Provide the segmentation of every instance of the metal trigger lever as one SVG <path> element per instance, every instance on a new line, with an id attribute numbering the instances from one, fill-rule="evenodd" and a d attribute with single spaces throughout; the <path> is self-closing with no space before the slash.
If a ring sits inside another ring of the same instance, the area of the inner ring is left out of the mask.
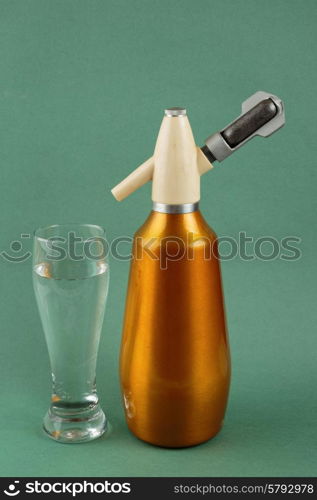
<path id="1" fill-rule="evenodd" d="M 205 144 L 201 149 L 210 162 L 222 161 L 255 136 L 267 137 L 275 132 L 285 124 L 285 115 L 283 101 L 275 95 L 262 91 L 258 91 L 242 103 L 242 114 L 235 120 L 222 130 L 213 134 L 206 139 Z"/>

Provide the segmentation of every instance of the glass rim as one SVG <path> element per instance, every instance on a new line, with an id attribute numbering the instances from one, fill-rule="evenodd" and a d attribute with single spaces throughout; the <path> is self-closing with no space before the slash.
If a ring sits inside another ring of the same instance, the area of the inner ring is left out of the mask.
<path id="1" fill-rule="evenodd" d="M 51 240 L 55 236 L 46 237 L 39 234 L 42 232 L 48 231 L 55 228 L 64 228 L 69 227 L 71 231 L 72 227 L 73 229 L 84 228 L 93 228 L 98 230 L 101 234 L 95 236 L 91 236 L 83 241 L 87 241 L 96 238 L 105 238 L 106 233 L 105 229 L 101 226 L 96 224 L 83 223 L 69 222 L 70 223 L 52 224 L 45 226 L 41 226 L 33 230 L 33 235 L 34 239 L 43 241 L 47 241 Z M 60 237 L 56 234 L 55 237 Z"/>

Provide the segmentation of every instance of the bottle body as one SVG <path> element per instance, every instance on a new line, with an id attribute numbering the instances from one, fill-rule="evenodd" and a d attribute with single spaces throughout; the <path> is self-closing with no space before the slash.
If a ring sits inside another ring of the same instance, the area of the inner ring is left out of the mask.
<path id="1" fill-rule="evenodd" d="M 230 358 L 226 327 L 219 262 L 216 245 L 216 236 L 204 220 L 199 210 L 185 214 L 167 214 L 152 211 L 144 225 L 135 233 L 128 289 L 120 358 L 120 375 L 125 414 L 129 429 L 139 438 L 154 445 L 169 447 L 183 447 L 198 444 L 212 438 L 221 428 L 227 402 L 230 378 Z"/>

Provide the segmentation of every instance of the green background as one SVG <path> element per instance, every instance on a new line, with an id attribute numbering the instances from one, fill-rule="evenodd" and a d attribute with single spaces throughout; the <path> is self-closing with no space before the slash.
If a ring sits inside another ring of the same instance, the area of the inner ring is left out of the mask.
<path id="1" fill-rule="evenodd" d="M 284 98 L 288 125 L 268 140 L 256 139 L 202 179 L 202 212 L 219 235 L 236 236 L 240 230 L 255 238 L 269 234 L 279 240 L 290 234 L 301 238 L 301 260 L 244 261 L 238 258 L 222 263 L 233 367 L 230 400 L 224 428 L 217 438 L 193 449 L 175 450 L 159 449 L 140 442 L 127 431 L 121 406 L 117 369 L 117 363 L 129 263 L 111 260 L 111 284 L 99 357 L 98 378 L 100 397 L 114 428 L 109 438 L 77 446 L 60 445 L 43 436 L 40 423 L 49 403 L 50 379 L 48 356 L 31 284 L 31 259 L 13 264 L 0 257 L 1 287 L 0 315 L 1 321 L 1 475 L 152 476 L 316 475 L 316 257 L 316 23 L 317 2 L 313 0 L 172 0 L 19 0 L 0 0 L 0 184 L 1 250 L 18 257 L 31 249 L 31 240 L 19 237 L 40 225 L 75 221 L 102 224 L 106 229 L 109 240 L 121 235 L 132 235 L 145 219 L 151 207 L 149 185 L 119 204 L 112 197 L 109 189 L 152 153 L 165 106 L 186 105 L 197 144 L 239 115 L 241 102 L 258 89 L 270 91 Z M 20 253 L 9 248 L 15 239 L 24 245 Z"/>

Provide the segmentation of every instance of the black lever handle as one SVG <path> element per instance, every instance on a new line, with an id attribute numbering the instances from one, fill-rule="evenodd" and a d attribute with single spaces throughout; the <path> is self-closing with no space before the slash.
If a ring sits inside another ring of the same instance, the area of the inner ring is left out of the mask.
<path id="1" fill-rule="evenodd" d="M 246 100 L 242 106 L 243 114 L 222 130 L 212 135 L 205 141 L 205 145 L 201 148 L 204 153 L 211 162 L 217 161 L 221 161 L 230 155 L 251 138 L 257 135 L 267 137 L 284 125 L 285 121 L 284 107 L 282 101 L 275 95 L 260 91 Z"/>

